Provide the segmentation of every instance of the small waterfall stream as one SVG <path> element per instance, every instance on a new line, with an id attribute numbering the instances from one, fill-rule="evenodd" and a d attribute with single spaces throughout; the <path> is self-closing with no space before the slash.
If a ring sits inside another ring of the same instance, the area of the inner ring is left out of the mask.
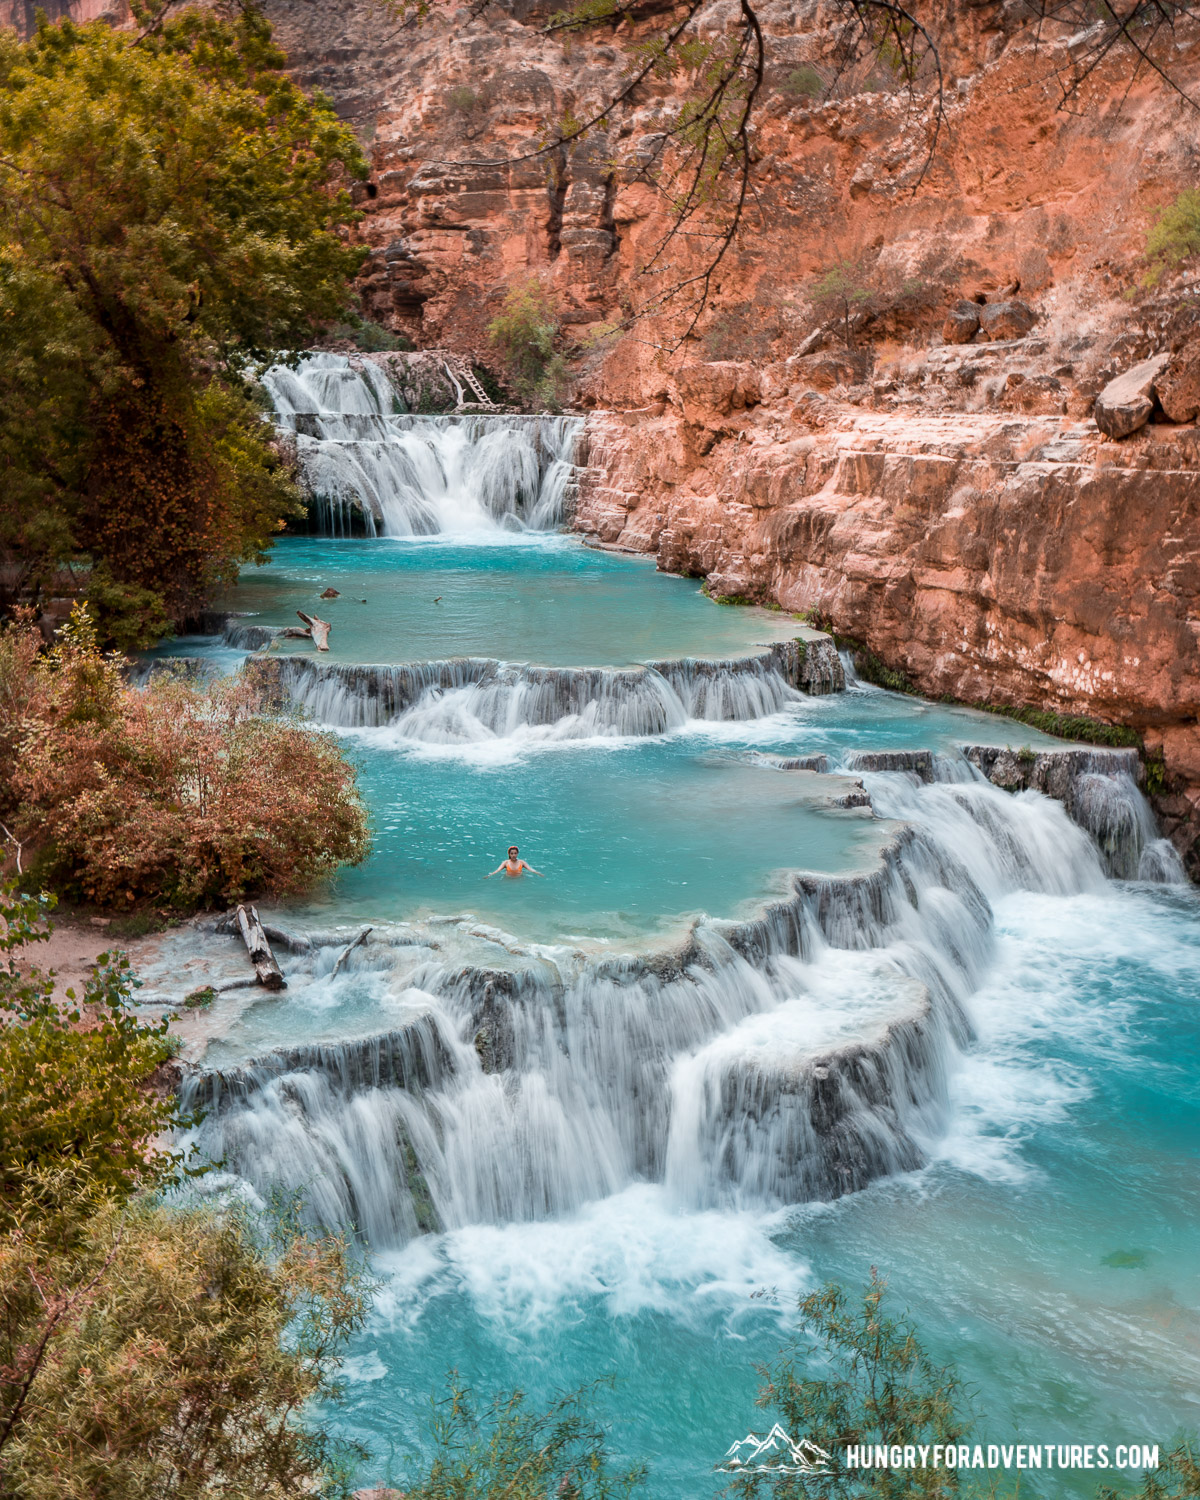
<path id="1" fill-rule="evenodd" d="M 352 362 L 344 355 L 315 353 L 294 367 L 274 365 L 262 376 L 282 430 L 292 435 L 319 531 L 326 535 L 413 536 L 552 529 L 566 520 L 576 444 L 584 422 L 577 416 L 409 415 L 383 368 L 367 360 Z"/>

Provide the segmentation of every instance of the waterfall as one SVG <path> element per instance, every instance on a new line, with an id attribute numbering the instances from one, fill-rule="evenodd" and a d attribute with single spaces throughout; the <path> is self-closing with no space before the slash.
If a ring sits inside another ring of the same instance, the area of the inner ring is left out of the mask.
<path id="1" fill-rule="evenodd" d="M 720 722 L 752 720 L 774 714 L 799 698 L 800 691 L 827 692 L 826 662 L 812 643 L 803 651 L 798 642 L 779 642 L 754 655 L 723 660 L 680 659 L 627 668 L 550 667 L 506 663 L 487 658 L 464 658 L 386 666 L 323 664 L 306 657 L 268 657 L 253 663 L 257 678 L 322 724 L 337 728 L 392 728 L 400 739 L 439 744 L 463 744 L 508 737 L 526 730 L 543 730 L 561 739 L 662 734 L 691 720 Z M 234 626 L 230 637 L 246 641 L 257 627 Z"/>
<path id="2" fill-rule="evenodd" d="M 344 355 L 315 353 L 293 368 L 272 365 L 261 379 L 274 404 L 278 428 L 292 436 L 315 518 L 323 533 L 340 537 L 362 528 L 370 535 L 411 536 L 553 529 L 566 520 L 574 472 L 573 457 L 583 419 L 575 416 L 427 416 L 407 414 L 383 367 L 368 360 L 351 361 Z"/>
<path id="3" fill-rule="evenodd" d="M 308 1189 L 308 1212 L 319 1225 L 352 1225 L 376 1246 L 400 1244 L 423 1228 L 534 1219 L 568 1212 L 639 1180 L 659 1181 L 683 1205 L 786 1204 L 858 1190 L 876 1177 L 921 1166 L 946 1123 L 949 1074 L 972 1033 L 971 1001 L 992 957 L 992 899 L 1011 890 L 1084 891 L 1104 881 L 1097 851 L 1058 804 L 1038 795 L 1011 796 L 982 780 L 921 782 L 896 774 L 875 775 L 875 794 L 887 816 L 906 818 L 871 870 L 844 876 L 796 875 L 790 893 L 744 921 L 700 921 L 680 950 L 646 956 L 581 961 L 571 973 L 536 961 L 514 971 L 454 968 L 430 955 L 403 976 L 413 1019 L 389 1037 L 283 1050 L 235 1071 L 194 1073 L 184 1101 L 208 1106 L 198 1133 L 200 1146 L 263 1193 L 276 1181 Z M 351 954 L 355 982 L 386 982 L 389 949 Z"/>
<path id="4" fill-rule="evenodd" d="M 1134 749 L 1075 748 L 1033 752 L 989 746 L 964 745 L 963 756 L 991 782 L 1014 791 L 1030 789 L 1046 793 L 1060 801 L 1073 821 L 1091 837 L 1109 877 L 1172 884 L 1187 881 L 1181 860 L 1168 841 L 1159 838 L 1154 815 L 1140 788 L 1143 774 L 1139 756 Z"/>

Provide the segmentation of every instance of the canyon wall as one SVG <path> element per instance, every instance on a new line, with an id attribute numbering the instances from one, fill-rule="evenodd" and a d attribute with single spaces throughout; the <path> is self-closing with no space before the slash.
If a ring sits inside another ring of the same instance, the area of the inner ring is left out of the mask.
<path id="1" fill-rule="evenodd" d="M 1151 427 L 1123 444 L 1100 443 L 1089 424 L 1053 417 L 1033 421 L 988 414 L 919 417 L 867 411 L 831 414 L 828 427 L 805 430 L 766 401 L 752 411 L 725 415 L 738 429 L 700 456 L 712 428 L 681 423 L 672 403 L 660 413 L 593 416 L 578 524 L 605 542 L 653 553 L 666 570 L 705 575 L 714 594 L 774 601 L 788 609 L 814 611 L 927 693 L 981 705 L 1044 708 L 1135 728 L 1168 774 L 1157 798 L 1158 812 L 1195 874 L 1200 783 L 1200 626 L 1195 603 L 1200 587 L 1200 433 Z M 732 367 L 711 367 L 734 383 Z"/>

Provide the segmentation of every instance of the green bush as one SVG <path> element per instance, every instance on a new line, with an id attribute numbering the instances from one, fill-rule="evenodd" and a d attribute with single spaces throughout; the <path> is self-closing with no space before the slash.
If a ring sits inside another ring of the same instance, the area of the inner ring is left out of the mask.
<path id="1" fill-rule="evenodd" d="M 368 320 L 336 324 L 330 331 L 330 337 L 352 341 L 361 351 L 370 353 L 400 351 L 411 352 L 416 348 L 411 339 L 404 335 L 395 333 L 378 323 Z"/>
<path id="2" fill-rule="evenodd" d="M 510 383 L 523 402 L 553 409 L 559 405 L 566 379 L 565 363 L 554 347 L 559 330 L 559 324 L 551 293 L 541 280 L 533 278 L 510 290 L 505 298 L 501 312 L 488 326 L 489 338 L 504 360 Z"/>
<path id="3" fill-rule="evenodd" d="M 406 1500 L 547 1500 L 551 1495 L 566 1500 L 617 1500 L 640 1491 L 645 1470 L 639 1465 L 614 1472 L 607 1457 L 605 1432 L 587 1414 L 587 1389 L 557 1399 L 544 1411 L 530 1410 L 521 1391 L 504 1392 L 483 1404 L 452 1375 L 449 1396 L 435 1404 L 432 1425 L 434 1458 L 403 1481 Z"/>
<path id="4" fill-rule="evenodd" d="M 800 98 L 818 98 L 823 94 L 825 87 L 824 81 L 817 69 L 810 64 L 804 64 L 788 72 L 782 83 L 782 92 Z"/>
<path id="5" fill-rule="evenodd" d="M 300 1419 L 309 1403 L 338 1399 L 337 1367 L 346 1338 L 361 1325 L 369 1286 L 343 1240 L 306 1238 L 292 1216 L 250 1216 L 233 1208 L 167 1209 L 153 1196 L 190 1170 L 181 1155 L 155 1143 L 180 1120 L 173 1094 L 149 1087 L 151 1071 L 174 1050 L 164 1020 L 146 1023 L 131 1006 L 133 980 L 122 956 L 106 957 L 78 1003 L 55 1004 L 52 976 L 29 966 L 29 946 L 46 937 L 48 903 L 0 889 L 0 1470 L 3 1500 L 132 1500 L 169 1495 L 179 1500 L 289 1500 L 346 1495 L 347 1453 Z"/>
<path id="6" fill-rule="evenodd" d="M 859 1471 L 844 1466 L 846 1446 L 959 1443 L 971 1428 L 963 1387 L 952 1369 L 937 1366 L 926 1353 L 911 1322 L 883 1310 L 888 1285 L 872 1268 L 870 1282 L 856 1299 L 833 1283 L 799 1300 L 800 1334 L 764 1371 L 757 1404 L 776 1412 L 785 1428 L 795 1436 L 810 1434 L 831 1455 L 827 1472 L 801 1476 L 753 1475 L 732 1485 L 734 1494 L 785 1500 L 847 1500 L 869 1494 L 896 1500 L 943 1496 L 958 1489 L 958 1472 L 936 1469 Z"/>
<path id="7" fill-rule="evenodd" d="M 69 991 L 66 1005 L 55 1003 L 53 976 L 28 964 L 27 949 L 49 935 L 44 922 L 52 903 L 15 892 L 11 886 L 0 888 L 0 1146 L 0 1229 L 11 1229 L 36 1214 L 49 1230 L 61 1204 L 124 1202 L 140 1186 L 161 1184 L 173 1176 L 181 1160 L 174 1152 L 146 1145 L 179 1120 L 174 1096 L 163 1097 L 146 1088 L 147 1077 L 170 1056 L 166 1021 L 146 1022 L 131 1008 L 133 982 L 127 958 L 119 954 L 101 954 L 100 967 L 79 998 Z M 80 1026 L 84 1006 L 91 1007 L 92 1024 Z"/>
<path id="8" fill-rule="evenodd" d="M 1162 208 L 1147 235 L 1145 254 L 1152 265 L 1145 282 L 1152 284 L 1158 281 L 1167 270 L 1173 269 L 1186 259 L 1200 251 L 1200 190 L 1186 189 L 1172 203 Z"/>

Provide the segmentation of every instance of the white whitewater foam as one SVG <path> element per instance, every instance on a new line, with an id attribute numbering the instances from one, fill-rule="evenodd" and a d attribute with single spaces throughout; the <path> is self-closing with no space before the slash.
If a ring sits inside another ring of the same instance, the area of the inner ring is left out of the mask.
<path id="1" fill-rule="evenodd" d="M 784 1221 L 779 1214 L 710 1212 L 680 1213 L 661 1187 L 637 1183 L 603 1201 L 549 1223 L 467 1227 L 378 1258 L 388 1278 L 374 1309 L 371 1322 L 393 1329 L 411 1327 L 436 1298 L 465 1293 L 481 1317 L 508 1332 L 524 1336 L 599 1301 L 609 1317 L 635 1317 L 645 1312 L 666 1313 L 681 1321 L 708 1328 L 721 1325 L 732 1331 L 743 1316 L 758 1316 L 764 1302 L 752 1296 L 771 1288 L 781 1321 L 791 1319 L 797 1298 L 812 1281 L 806 1265 L 771 1240 Z"/>

